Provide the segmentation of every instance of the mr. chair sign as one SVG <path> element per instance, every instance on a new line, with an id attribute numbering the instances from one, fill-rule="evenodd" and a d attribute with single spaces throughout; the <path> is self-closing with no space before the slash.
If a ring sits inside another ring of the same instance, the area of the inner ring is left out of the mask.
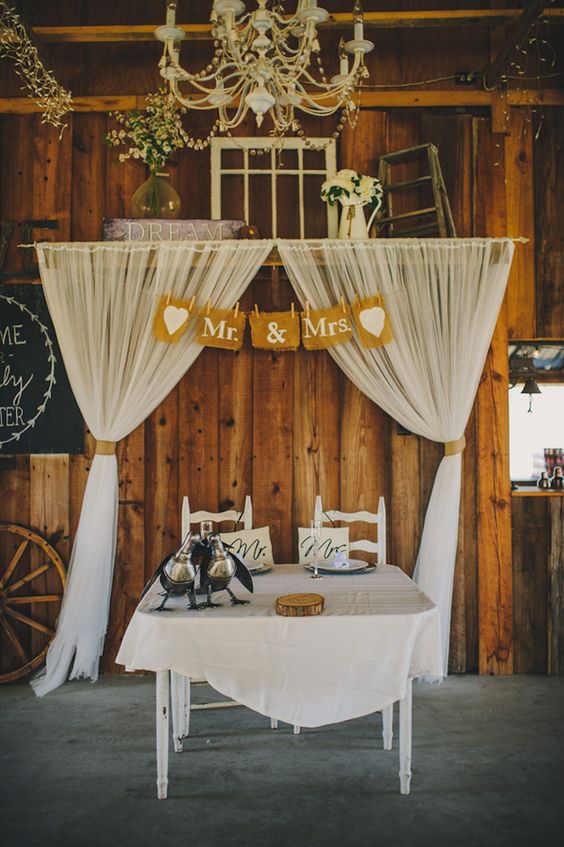
<path id="1" fill-rule="evenodd" d="M 29 284 L 0 285 L 0 454 L 45 453 L 78 453 L 83 451 L 83 422 L 70 388 L 41 286 Z"/>

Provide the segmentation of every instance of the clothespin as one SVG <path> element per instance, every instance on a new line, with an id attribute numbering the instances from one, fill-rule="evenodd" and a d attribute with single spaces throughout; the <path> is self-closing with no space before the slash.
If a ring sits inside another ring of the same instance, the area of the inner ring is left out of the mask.
<path id="1" fill-rule="evenodd" d="M 255 314 L 258 320 L 259 317 L 259 311 L 258 306 L 255 302 L 254 307 Z"/>
<path id="2" fill-rule="evenodd" d="M 195 302 L 195 296 L 192 296 L 188 309 L 189 314 L 192 310 L 194 306 Z"/>
<path id="3" fill-rule="evenodd" d="M 310 311 L 310 307 L 309 302 L 310 301 L 306 300 L 306 315 L 309 319 Z"/>
<path id="4" fill-rule="evenodd" d="M 207 314 L 209 315 L 211 307 L 211 300 L 212 299 L 208 298 L 207 305 Z"/>
<path id="5" fill-rule="evenodd" d="M 235 307 L 234 316 L 234 318 L 237 319 L 239 311 L 239 306 L 240 304 L 238 300 Z"/>
<path id="6" fill-rule="evenodd" d="M 167 295 L 166 302 L 167 307 L 170 303 L 170 302 L 172 294 L 170 290 L 169 291 Z"/>
<path id="7" fill-rule="evenodd" d="M 294 319 L 295 313 L 294 308 L 294 304 L 292 300 L 291 307 L 291 315 L 292 319 Z"/>
<path id="8" fill-rule="evenodd" d="M 346 314 L 346 307 L 343 295 L 340 296 L 340 300 L 342 307 L 343 313 Z"/>

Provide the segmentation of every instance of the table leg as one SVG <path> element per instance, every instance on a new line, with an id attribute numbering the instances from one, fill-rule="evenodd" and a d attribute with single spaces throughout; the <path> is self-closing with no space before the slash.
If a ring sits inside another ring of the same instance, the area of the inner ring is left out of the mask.
<path id="1" fill-rule="evenodd" d="M 382 730 L 383 746 L 384 750 L 392 750 L 393 734 L 393 703 L 384 708 L 382 711 Z"/>
<path id="2" fill-rule="evenodd" d="M 168 776 L 169 734 L 169 701 L 170 697 L 169 670 L 156 672 L 156 737 L 157 759 L 157 793 L 158 799 L 167 799 Z"/>
<path id="3" fill-rule="evenodd" d="M 405 697 L 400 700 L 400 769 L 399 773 L 400 781 L 400 794 L 405 795 L 410 794 L 411 766 L 412 734 L 412 680 L 408 678 Z"/>
<path id="4" fill-rule="evenodd" d="M 187 737 L 189 735 L 190 725 L 191 699 L 191 678 L 185 676 L 183 677 L 184 683 L 183 719 L 183 737 Z"/>
<path id="5" fill-rule="evenodd" d="M 184 715 L 185 705 L 185 684 L 183 675 L 173 671 L 170 672 L 171 695 L 172 725 L 173 743 L 175 752 L 182 752 L 182 738 L 184 734 L 185 719 Z"/>

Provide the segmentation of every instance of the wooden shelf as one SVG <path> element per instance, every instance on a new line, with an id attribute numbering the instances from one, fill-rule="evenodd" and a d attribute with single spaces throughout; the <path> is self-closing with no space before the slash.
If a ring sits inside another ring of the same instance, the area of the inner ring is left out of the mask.
<path id="1" fill-rule="evenodd" d="M 517 490 L 511 491 L 511 497 L 526 497 L 530 496 L 537 497 L 560 497 L 564 496 L 564 490 L 536 489 L 532 488 L 528 489 Z"/>

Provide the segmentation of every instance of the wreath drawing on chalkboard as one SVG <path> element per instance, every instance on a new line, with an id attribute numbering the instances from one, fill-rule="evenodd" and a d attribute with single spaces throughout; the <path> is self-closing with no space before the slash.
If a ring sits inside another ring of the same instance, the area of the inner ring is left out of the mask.
<path id="1" fill-rule="evenodd" d="M 41 322 L 37 316 L 15 298 L 0 294 L 0 299 L 7 301 L 10 304 L 18 307 L 23 312 L 27 313 L 33 322 L 37 324 L 44 338 L 45 345 L 48 350 L 48 354 L 47 358 L 50 365 L 50 370 L 45 379 L 47 387 L 43 394 L 43 402 L 37 407 L 35 415 L 26 422 L 25 426 L 16 432 L 12 433 L 11 437 L 4 440 L 0 440 L 0 448 L 14 440 L 18 441 L 25 431 L 35 426 L 36 421 L 45 410 L 47 403 L 51 397 L 52 389 L 55 382 L 55 372 L 56 358 L 54 352 L 53 345 L 47 327 Z"/>

